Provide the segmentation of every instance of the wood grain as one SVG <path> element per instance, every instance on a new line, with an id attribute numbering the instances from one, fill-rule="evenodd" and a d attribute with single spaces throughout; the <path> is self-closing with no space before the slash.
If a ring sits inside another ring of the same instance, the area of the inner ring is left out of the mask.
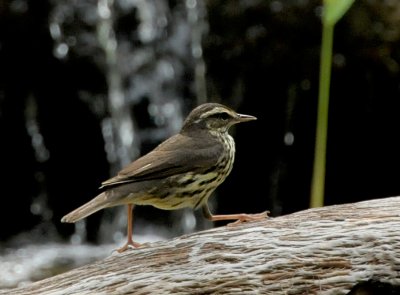
<path id="1" fill-rule="evenodd" d="M 399 215 L 400 197 L 393 197 L 362 202 L 311 209 L 288 215 L 234 226 L 225 226 L 176 238 L 172 240 L 148 244 L 142 248 L 130 250 L 121 254 L 116 253 L 105 259 L 29 285 L 6 291 L 0 291 L 0 294 L 42 294 L 198 294 L 336 294 L 346 294 L 358 282 L 374 279 L 400 286 L 400 220 Z"/>

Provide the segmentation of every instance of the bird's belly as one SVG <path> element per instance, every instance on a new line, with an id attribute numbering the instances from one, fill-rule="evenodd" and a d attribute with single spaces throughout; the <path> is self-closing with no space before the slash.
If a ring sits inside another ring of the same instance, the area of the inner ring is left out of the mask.
<path id="1" fill-rule="evenodd" d="M 151 205 L 157 208 L 165 210 L 174 210 L 188 207 L 193 208 L 197 208 L 206 202 L 211 194 L 220 183 L 222 183 L 225 178 L 220 173 L 207 173 L 206 175 L 200 174 L 195 175 L 190 173 L 183 176 L 172 177 L 161 186 L 158 186 L 153 189 L 149 190 L 147 194 L 143 195 L 130 196 L 130 198 L 134 204 L 141 205 Z"/>

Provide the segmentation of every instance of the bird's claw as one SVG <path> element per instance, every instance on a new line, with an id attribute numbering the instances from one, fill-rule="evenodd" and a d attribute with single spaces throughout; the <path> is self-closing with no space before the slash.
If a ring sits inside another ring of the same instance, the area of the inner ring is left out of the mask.
<path id="1" fill-rule="evenodd" d="M 113 252 L 115 251 L 119 253 L 121 253 L 129 249 L 131 249 L 138 248 L 143 246 L 144 245 L 136 242 L 131 241 L 129 242 L 128 242 L 123 246 L 117 249 L 113 250 Z"/>
<path id="2" fill-rule="evenodd" d="M 268 214 L 271 212 L 267 211 L 263 211 L 265 212 L 254 214 L 240 214 L 238 219 L 234 222 L 228 224 L 228 226 L 235 226 L 245 222 L 258 221 L 265 219 L 269 217 Z"/>

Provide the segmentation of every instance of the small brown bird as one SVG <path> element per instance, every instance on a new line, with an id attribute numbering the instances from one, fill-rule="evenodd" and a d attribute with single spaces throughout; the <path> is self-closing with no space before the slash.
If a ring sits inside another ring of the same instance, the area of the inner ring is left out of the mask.
<path id="1" fill-rule="evenodd" d="M 136 248 L 141 245 L 132 240 L 132 211 L 134 205 L 149 205 L 166 210 L 173 210 L 188 207 L 196 209 L 201 208 L 205 217 L 211 221 L 228 220 L 235 220 L 239 222 L 263 219 L 267 217 L 267 212 L 256 214 L 213 215 L 210 211 L 207 202 L 212 192 L 224 181 L 231 171 L 233 165 L 235 153 L 235 144 L 233 139 L 228 133 L 228 129 L 234 124 L 257 119 L 252 116 L 239 114 L 224 105 L 213 103 L 205 103 L 195 108 L 187 117 L 180 132 L 160 144 L 152 151 L 136 160 L 120 171 L 118 175 L 102 183 L 103 192 L 93 199 L 62 218 L 62 222 L 74 223 L 101 209 L 119 205 L 127 205 L 128 212 L 127 243 L 117 251 L 124 251 L 131 246 Z"/>

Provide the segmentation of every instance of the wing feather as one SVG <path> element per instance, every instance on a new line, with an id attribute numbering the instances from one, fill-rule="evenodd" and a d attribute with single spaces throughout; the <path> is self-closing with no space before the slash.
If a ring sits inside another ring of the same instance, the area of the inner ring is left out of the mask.
<path id="1" fill-rule="evenodd" d="M 223 146 L 217 141 L 199 140 L 195 137 L 191 137 L 180 134 L 177 134 L 162 143 L 152 151 L 133 162 L 120 171 L 118 175 L 103 182 L 102 188 L 126 183 L 167 177 L 172 175 L 191 171 L 196 173 L 200 173 L 217 164 L 218 157 L 223 151 Z M 194 151 L 193 146 L 197 147 Z M 212 141 L 212 145 L 208 144 Z"/>

